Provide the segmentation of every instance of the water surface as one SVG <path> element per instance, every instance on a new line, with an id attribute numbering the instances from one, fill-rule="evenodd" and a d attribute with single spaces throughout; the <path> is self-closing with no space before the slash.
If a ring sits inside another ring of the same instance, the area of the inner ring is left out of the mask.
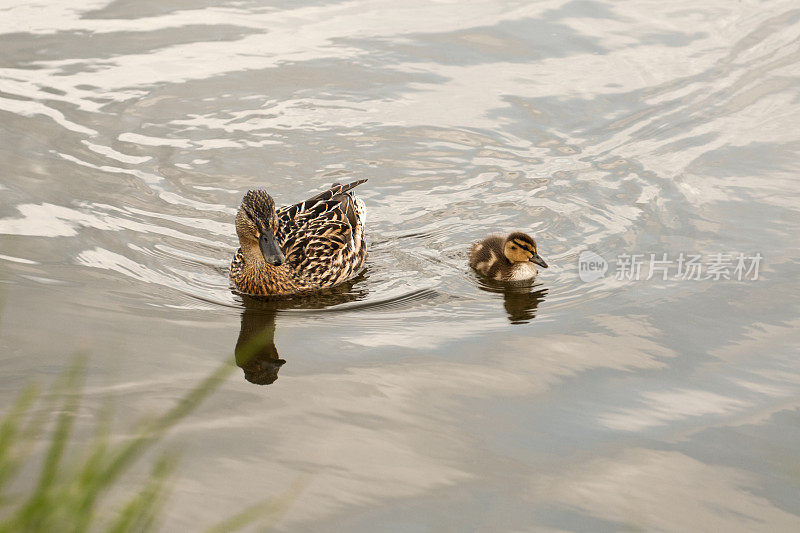
<path id="1" fill-rule="evenodd" d="M 256 332 L 267 327 L 268 345 L 170 437 L 187 446 L 163 519 L 164 531 L 205 527 L 253 502 L 282 495 L 301 478 L 306 485 L 276 527 L 286 531 L 465 530 L 663 530 L 788 531 L 800 529 L 800 363 L 797 359 L 800 108 L 800 9 L 791 1 L 629 2 L 419 2 L 311 1 L 307 2 L 61 1 L 0 6 L 0 277 L 2 292 L 0 402 L 6 406 L 29 380 L 47 381 L 66 367 L 76 349 L 91 352 L 90 374 L 80 422 L 87 429 L 110 395 L 117 406 L 116 436 L 123 438 L 142 415 L 165 410 Z M 265 187 L 280 204 L 300 201 L 333 182 L 369 178 L 358 190 L 368 207 L 369 262 L 365 274 L 326 300 L 263 308 L 231 292 L 225 271 L 237 244 L 232 217 L 246 189 Z M 505 290 L 477 279 L 465 266 L 468 243 L 492 232 L 531 231 L 550 267 L 526 289 Z M 758 280 L 699 279 L 616 279 L 620 254 L 762 255 Z M 589 249 L 610 262 L 605 278 L 581 282 L 577 257 Z"/>

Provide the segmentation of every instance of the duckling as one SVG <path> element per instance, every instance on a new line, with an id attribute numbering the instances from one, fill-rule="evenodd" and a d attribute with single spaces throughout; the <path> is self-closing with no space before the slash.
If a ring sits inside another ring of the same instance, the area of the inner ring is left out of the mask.
<path id="1" fill-rule="evenodd" d="M 264 190 L 251 190 L 246 193 L 236 216 L 236 229 L 240 244 L 230 266 L 230 278 L 239 292 L 259 296 L 287 295 L 318 290 L 337 285 L 357 275 L 365 266 L 367 251 L 364 227 L 366 218 L 364 203 L 351 190 L 368 180 L 364 179 L 343 185 L 335 183 L 328 189 L 304 202 L 276 209 L 274 199 Z"/>
<path id="2" fill-rule="evenodd" d="M 521 232 L 514 232 L 505 237 L 494 235 L 472 245 L 469 256 L 469 266 L 479 273 L 490 278 L 500 281 L 517 281 L 533 279 L 538 272 L 535 264 L 547 269 L 547 264 L 538 253 L 535 241 L 531 236 Z"/>

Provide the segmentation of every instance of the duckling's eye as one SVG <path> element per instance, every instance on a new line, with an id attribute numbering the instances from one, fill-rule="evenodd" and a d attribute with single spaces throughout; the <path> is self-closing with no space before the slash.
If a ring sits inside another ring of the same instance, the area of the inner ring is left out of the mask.
<path id="1" fill-rule="evenodd" d="M 517 247 L 512 245 L 510 248 L 512 250 L 516 250 L 517 248 Z"/>

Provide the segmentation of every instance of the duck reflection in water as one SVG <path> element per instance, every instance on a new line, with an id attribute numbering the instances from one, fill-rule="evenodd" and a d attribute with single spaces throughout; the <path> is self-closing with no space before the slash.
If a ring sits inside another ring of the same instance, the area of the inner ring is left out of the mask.
<path id="1" fill-rule="evenodd" d="M 253 384 L 264 385 L 270 384 L 277 380 L 279 368 L 287 361 L 280 358 L 274 342 L 275 320 L 277 310 L 267 305 L 255 305 L 258 304 L 268 304 L 248 297 L 245 301 L 245 308 L 242 313 L 240 333 L 235 348 L 236 365 L 243 369 L 245 379 Z"/>
<path id="2" fill-rule="evenodd" d="M 503 282 L 491 280 L 477 275 L 479 288 L 484 291 L 503 295 L 504 305 L 509 321 L 513 324 L 526 324 L 536 317 L 536 312 L 539 304 L 545 300 L 548 289 L 542 288 L 542 284 L 533 281 Z"/>
<path id="3" fill-rule="evenodd" d="M 235 358 L 237 366 L 243 369 L 245 379 L 253 384 L 264 385 L 271 384 L 277 380 L 279 370 L 287 361 L 280 357 L 274 340 L 276 325 L 276 317 L 281 311 L 292 310 L 297 312 L 321 310 L 329 307 L 328 312 L 335 312 L 334 306 L 363 299 L 368 291 L 361 289 L 353 289 L 354 284 L 365 279 L 363 274 L 350 281 L 334 288 L 307 296 L 298 296 L 288 299 L 262 299 L 240 294 L 244 308 L 242 312 L 240 333 L 235 346 Z"/>

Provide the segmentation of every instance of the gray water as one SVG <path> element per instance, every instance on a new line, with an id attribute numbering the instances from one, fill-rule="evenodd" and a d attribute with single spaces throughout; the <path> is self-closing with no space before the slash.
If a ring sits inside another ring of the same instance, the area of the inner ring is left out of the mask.
<path id="1" fill-rule="evenodd" d="M 275 341 L 169 435 L 184 451 L 161 523 L 165 531 L 206 527 L 252 503 L 282 496 L 300 481 L 302 489 L 275 526 L 285 531 L 545 531 L 656 530 L 791 531 L 800 530 L 800 374 L 798 326 L 800 201 L 800 11 L 795 1 L 621 2 L 381 2 L 320 0 L 307 2 L 69 1 L 4 2 L 0 10 L 0 284 L 2 291 L 0 402 L 6 406 L 31 379 L 48 384 L 81 349 L 90 354 L 88 383 L 79 421 L 87 429 L 110 397 L 116 409 L 115 436 L 122 439 L 141 416 L 164 411 L 223 361 L 234 361 L 236 344 L 267 325 Z M 231 292 L 226 269 L 237 243 L 232 218 L 247 188 L 266 188 L 280 205 L 302 200 L 334 181 L 369 178 L 359 189 L 368 209 L 369 262 L 365 274 L 324 301 L 260 308 Z M 466 249 L 476 238 L 516 230 L 530 231 L 549 265 L 532 286 L 505 288 L 483 283 L 466 268 Z M 650 253 L 674 261 L 682 254 L 700 254 L 705 267 L 721 252 L 735 258 L 726 279 L 680 279 L 674 262 L 666 280 L 648 273 Z M 609 262 L 604 278 L 582 282 L 577 259 L 587 249 Z M 739 255 L 762 258 L 757 272 L 738 280 L 733 268 Z M 641 276 L 624 276 L 622 254 L 643 254 Z M 145 467 L 122 483 L 137 488 L 148 473 Z"/>

